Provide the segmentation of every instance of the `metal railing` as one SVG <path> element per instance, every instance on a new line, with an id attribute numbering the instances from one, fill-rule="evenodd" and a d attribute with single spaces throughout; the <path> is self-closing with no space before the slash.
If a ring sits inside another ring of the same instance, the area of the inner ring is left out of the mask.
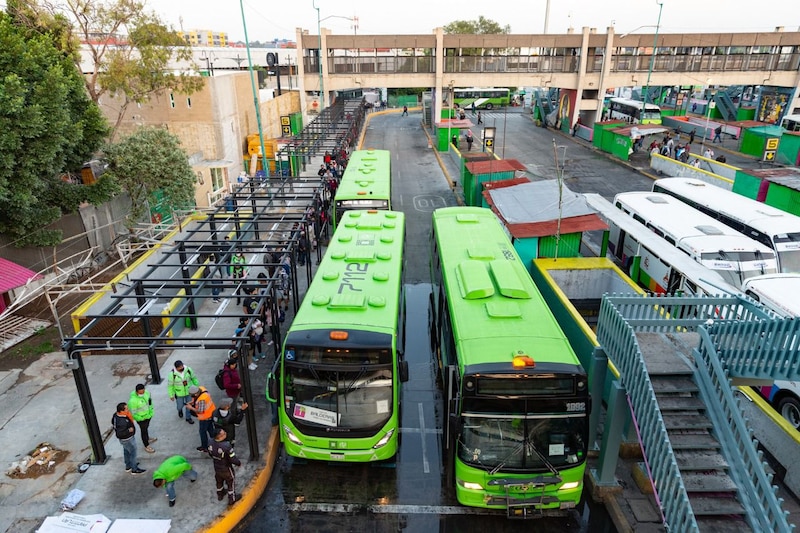
<path id="1" fill-rule="evenodd" d="M 725 352 L 725 364 L 719 360 L 715 346 L 724 346 L 730 343 L 726 337 L 728 320 L 717 325 L 719 317 L 734 317 L 741 324 L 764 324 L 776 321 L 775 317 L 751 300 L 734 297 L 653 297 L 607 296 L 602 300 L 597 336 L 599 342 L 620 372 L 620 378 L 630 398 L 634 416 L 640 425 L 642 442 L 667 525 L 674 531 L 698 531 L 698 526 L 676 460 L 636 336 L 636 332 L 701 332 L 701 352 L 694 351 L 697 362 L 695 378 L 715 427 L 724 455 L 732 466 L 729 473 L 737 484 L 741 501 L 747 512 L 747 520 L 756 531 L 791 531 L 771 483 L 771 478 L 765 474 L 736 399 L 731 390 L 726 370 L 729 354 Z M 752 326 L 742 328 L 733 346 L 746 346 L 745 335 L 771 329 Z M 759 358 L 750 350 L 742 350 L 742 357 L 733 357 L 737 365 L 752 364 Z M 702 330 L 709 326 L 714 332 L 713 339 Z M 771 335 L 765 335 L 766 342 L 776 343 Z M 767 359 L 775 361 L 771 354 Z"/>

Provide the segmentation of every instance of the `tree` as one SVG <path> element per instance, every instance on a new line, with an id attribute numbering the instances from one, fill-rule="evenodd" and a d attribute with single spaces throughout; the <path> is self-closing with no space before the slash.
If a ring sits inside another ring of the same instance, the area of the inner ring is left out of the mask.
<path id="1" fill-rule="evenodd" d="M 157 195 L 161 195 L 162 203 L 172 209 L 181 210 L 189 209 L 195 206 L 194 191 L 195 175 L 188 161 L 188 156 L 180 145 L 180 140 L 165 129 L 149 127 L 140 129 L 116 143 L 108 145 L 104 150 L 106 159 L 109 164 L 107 173 L 114 177 L 120 185 L 130 196 L 132 203 L 127 225 L 131 226 L 141 219 L 148 204 L 154 204 L 157 200 Z"/>
<path id="2" fill-rule="evenodd" d="M 10 0 L 9 9 L 14 6 L 16 15 L 33 27 L 58 28 L 63 49 L 73 60 L 77 69 L 82 73 L 81 56 L 77 51 L 83 42 L 93 69 L 84 78 L 87 92 L 94 103 L 99 103 L 102 96 L 107 94 L 122 99 L 110 135 L 112 141 L 131 103 L 145 103 L 154 94 L 161 91 L 173 91 L 190 95 L 203 87 L 204 79 L 196 74 L 197 67 L 192 60 L 191 47 L 174 31 L 165 25 L 157 15 L 146 10 L 145 2 L 137 0 L 67 0 L 63 3 L 52 4 L 45 0 Z M 188 72 L 174 73 L 167 68 L 171 61 L 187 62 L 192 66 Z"/>
<path id="3" fill-rule="evenodd" d="M 452 22 L 443 27 L 444 33 L 449 34 L 507 34 L 511 33 L 511 28 L 509 24 L 503 27 L 495 21 L 479 16 L 478 20 L 472 21 L 460 20 Z"/>
<path id="4" fill-rule="evenodd" d="M 61 240 L 61 230 L 45 228 L 66 212 L 74 212 L 82 202 L 100 203 L 113 195 L 115 188 L 112 181 L 106 178 L 91 186 L 73 184 L 60 178 L 65 172 L 78 170 L 99 147 L 108 131 L 107 124 L 96 105 L 87 98 L 81 77 L 68 57 L 53 45 L 53 35 L 28 31 L 15 25 L 9 15 L 0 12 L 0 233 L 11 235 L 16 246 L 40 246 L 58 244 Z"/>

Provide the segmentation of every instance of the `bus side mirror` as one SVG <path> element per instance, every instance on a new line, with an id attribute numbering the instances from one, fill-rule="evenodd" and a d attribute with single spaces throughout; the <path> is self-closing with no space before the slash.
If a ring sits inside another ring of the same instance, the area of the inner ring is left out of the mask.
<path id="1" fill-rule="evenodd" d="M 449 432 L 455 442 L 458 438 L 461 433 L 463 428 L 463 422 L 461 416 L 455 413 L 451 413 L 448 419 L 449 428 L 450 430 Z"/>
<path id="2" fill-rule="evenodd" d="M 277 381 L 274 372 L 269 372 L 267 376 L 266 395 L 267 400 L 273 403 L 277 402 L 277 391 L 278 393 L 277 385 Z"/>
<path id="3" fill-rule="evenodd" d="M 403 360 L 399 362 L 399 374 L 400 382 L 407 382 L 409 379 L 409 369 L 407 360 Z"/>

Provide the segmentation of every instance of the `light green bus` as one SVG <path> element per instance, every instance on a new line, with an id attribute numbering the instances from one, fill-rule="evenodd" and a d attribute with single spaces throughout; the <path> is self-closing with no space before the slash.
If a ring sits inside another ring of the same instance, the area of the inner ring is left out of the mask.
<path id="1" fill-rule="evenodd" d="M 590 403 L 587 374 L 494 214 L 490 210 L 472 207 L 449 207 L 433 211 L 431 270 L 432 293 L 429 312 L 432 347 L 439 366 L 447 422 L 443 437 L 448 483 L 454 484 L 458 501 L 463 505 L 506 510 L 511 519 L 564 515 L 580 501 L 587 455 Z"/>
<path id="2" fill-rule="evenodd" d="M 368 149 L 351 152 L 347 166 L 335 193 L 333 223 L 334 231 L 345 211 L 355 209 L 391 210 L 391 153 L 387 150 L 380 150 Z"/>
<path id="3" fill-rule="evenodd" d="M 404 213 L 372 210 L 354 211 L 345 213 L 286 336 L 281 354 L 268 378 L 267 399 L 277 404 L 280 435 L 286 451 L 290 456 L 323 461 L 365 462 L 387 460 L 394 457 L 398 449 L 400 385 L 408 379 L 408 364 L 402 357 L 405 326 L 405 307 L 403 281 Z"/>

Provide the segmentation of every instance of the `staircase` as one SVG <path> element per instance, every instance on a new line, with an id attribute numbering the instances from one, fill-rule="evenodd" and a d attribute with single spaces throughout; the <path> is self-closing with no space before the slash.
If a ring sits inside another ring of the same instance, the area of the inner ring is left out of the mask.
<path id="1" fill-rule="evenodd" d="M 763 460 L 741 411 L 741 405 L 731 386 L 731 376 L 754 379 L 800 379 L 799 367 L 787 363 L 790 346 L 796 356 L 796 344 L 789 340 L 800 337 L 800 322 L 776 318 L 750 299 L 732 296 L 666 296 L 650 297 L 605 295 L 602 300 L 597 331 L 597 340 L 617 369 L 634 417 L 653 486 L 660 501 L 665 522 L 671 531 L 694 532 L 763 531 L 789 533 L 792 529 Z M 717 317 L 736 317 L 736 320 L 721 320 Z"/>
<path id="2" fill-rule="evenodd" d="M 738 487 L 728 474 L 730 467 L 722 453 L 722 446 L 714 434 L 713 423 L 706 415 L 706 405 L 699 396 L 699 388 L 694 381 L 694 371 L 691 365 L 691 349 L 699 343 L 699 335 L 695 333 L 637 333 L 637 337 L 669 439 L 686 491 L 700 531 L 752 531 L 745 521 L 746 510 L 737 498 Z"/>
<path id="3" fill-rule="evenodd" d="M 728 93 L 724 91 L 719 91 L 714 96 L 714 102 L 716 102 L 717 109 L 722 116 L 723 120 L 730 122 L 733 122 L 737 120 L 737 111 L 736 106 Z"/>

